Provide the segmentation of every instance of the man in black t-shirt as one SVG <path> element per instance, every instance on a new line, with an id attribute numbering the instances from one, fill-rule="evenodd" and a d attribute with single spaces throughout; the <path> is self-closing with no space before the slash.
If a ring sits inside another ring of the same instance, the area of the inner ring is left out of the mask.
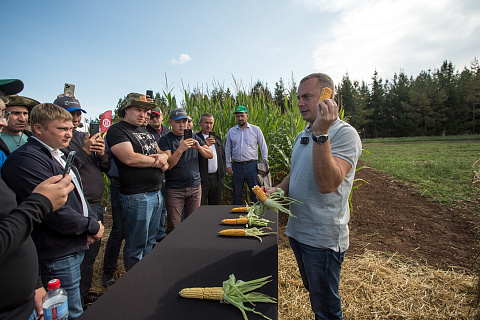
<path id="1" fill-rule="evenodd" d="M 147 111 L 153 109 L 155 105 L 147 101 L 146 96 L 138 93 L 129 93 L 117 114 L 124 119 L 110 128 L 107 135 L 107 141 L 119 171 L 120 185 L 120 199 L 123 207 L 125 240 L 124 253 L 124 262 L 127 272 L 150 251 L 155 243 L 162 208 L 163 198 L 160 190 L 164 179 L 164 171 L 168 169 L 168 155 L 160 150 L 153 137 L 142 125 L 147 116 Z"/>
<path id="2" fill-rule="evenodd" d="M 187 218 L 194 210 L 200 206 L 201 200 L 201 181 L 198 160 L 200 156 L 209 159 L 213 158 L 213 151 L 206 145 L 202 139 L 195 135 L 190 138 L 184 139 L 184 131 L 187 127 L 187 122 L 188 116 L 185 110 L 181 109 L 175 109 L 171 111 L 169 121 L 172 131 L 160 139 L 159 144 L 160 149 L 166 152 L 169 157 L 168 159 L 169 169 L 166 173 L 166 189 L 165 193 L 167 212 L 167 234 L 171 232 L 181 221 L 183 208 L 185 208 L 185 218 Z"/>

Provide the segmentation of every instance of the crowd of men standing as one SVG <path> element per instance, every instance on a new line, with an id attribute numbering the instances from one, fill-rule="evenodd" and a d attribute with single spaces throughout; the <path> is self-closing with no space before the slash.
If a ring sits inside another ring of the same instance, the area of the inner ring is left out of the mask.
<path id="1" fill-rule="evenodd" d="M 0 284 L 4 289 L 0 295 L 0 319 L 36 319 L 42 316 L 42 299 L 49 280 L 58 278 L 68 295 L 69 319 L 76 319 L 82 314 L 85 304 L 93 302 L 99 297 L 90 291 L 94 264 L 104 232 L 102 198 L 104 191 L 103 172 L 109 177 L 113 225 L 106 246 L 103 264 L 103 285 L 107 287 L 114 284 L 120 248 L 124 240 L 123 261 L 127 272 L 201 205 L 217 205 L 221 203 L 225 174 L 232 174 L 233 204 L 241 205 L 245 181 L 250 191 L 258 183 L 257 174 L 268 174 L 268 150 L 261 128 L 248 122 L 248 109 L 238 105 L 233 111 L 237 124 L 228 131 L 225 142 L 214 132 L 215 119 L 211 113 L 204 113 L 198 120 L 201 131 L 192 133 L 193 120 L 184 109 L 171 110 L 168 119 L 169 128 L 162 124 L 163 114 L 150 97 L 139 93 L 129 93 L 117 112 L 123 120 L 110 127 L 104 139 L 99 133 L 91 134 L 77 131 L 85 111 L 76 97 L 60 95 L 51 103 L 40 103 L 36 100 L 18 95 L 24 86 L 19 79 L 0 80 L 0 149 L 0 192 L 2 196 L 0 211 Z M 296 257 L 305 287 L 309 290 L 312 308 L 318 318 L 342 318 L 338 289 L 341 267 L 348 244 L 349 196 L 354 176 L 356 162 L 361 152 L 361 142 L 354 129 L 338 118 L 338 107 L 332 99 L 318 102 L 322 87 L 334 88 L 333 81 L 325 74 L 314 74 L 302 79 L 298 90 L 299 108 L 303 118 L 308 124 L 295 141 L 292 158 L 292 172 L 278 186 L 306 205 L 302 207 L 292 206 L 291 210 L 299 218 L 288 221 L 287 234 Z M 65 175 L 66 157 L 75 152 L 72 168 Z M 269 195 L 277 189 L 272 187 L 265 189 Z M 250 201 L 257 202 L 255 195 L 251 192 Z"/>
<path id="2" fill-rule="evenodd" d="M 103 284 L 106 288 L 116 282 L 115 273 L 121 245 L 125 241 L 123 254 L 125 269 L 129 270 L 159 242 L 202 204 L 217 205 L 221 203 L 226 168 L 225 151 L 222 139 L 214 133 L 214 116 L 209 113 L 203 114 L 199 120 L 200 131 L 187 138 L 184 137 L 184 130 L 193 128 L 193 120 L 184 109 L 171 110 L 168 120 L 169 128 L 163 124 L 163 114 L 150 97 L 136 93 L 129 93 L 117 113 L 123 120 L 110 127 L 104 140 L 99 133 L 91 134 L 77 130 L 86 111 L 75 97 L 60 95 L 51 103 L 43 103 L 17 94 L 24 88 L 20 79 L 0 80 L 1 107 L 0 164 L 2 176 L 2 196 L 14 192 L 13 202 L 7 206 L 0 219 L 8 217 L 17 204 L 27 204 L 38 188 L 46 189 L 41 209 L 39 204 L 18 214 L 29 216 L 27 220 L 20 223 L 22 238 L 16 231 L 14 240 L 11 225 L 7 235 L 8 241 L 2 241 L 2 284 L 4 271 L 9 271 L 24 277 L 26 272 L 32 273 L 22 283 L 27 294 L 0 300 L 0 315 L 27 315 L 33 319 L 42 315 L 41 302 L 49 279 L 59 278 L 69 297 L 69 319 L 75 319 L 81 315 L 86 304 L 94 302 L 99 296 L 90 291 L 94 263 L 99 251 L 101 238 L 104 232 L 102 198 L 104 191 L 103 172 L 109 176 L 113 225 L 107 243 L 104 257 Z M 7 254 L 21 255 L 20 242 L 28 243 L 31 268 L 23 269 L 5 263 Z M 75 155 L 71 170 L 63 177 L 67 156 L 73 151 Z M 48 188 L 53 189 L 51 178 L 55 177 L 56 196 L 49 197 Z M 39 277 L 33 284 L 35 274 Z M 257 141 L 246 141 L 251 145 Z M 2 206 L 8 204 L 2 199 Z M 62 202 L 57 208 L 55 202 Z"/>

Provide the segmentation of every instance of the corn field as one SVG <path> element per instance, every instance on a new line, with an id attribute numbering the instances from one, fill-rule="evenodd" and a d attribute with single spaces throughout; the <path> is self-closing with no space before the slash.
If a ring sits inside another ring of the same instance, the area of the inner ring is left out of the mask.
<path id="1" fill-rule="evenodd" d="M 233 111 L 236 106 L 242 105 L 247 108 L 249 116 L 248 122 L 260 127 L 264 135 L 268 148 L 270 169 L 273 183 L 278 183 L 290 172 L 290 158 L 294 140 L 298 133 L 305 128 L 306 123 L 302 118 L 297 107 L 296 89 L 290 90 L 288 94 L 284 94 L 284 99 L 282 107 L 275 103 L 271 96 L 260 91 L 260 94 L 253 94 L 251 90 L 245 90 L 237 85 L 235 96 L 221 88 L 215 88 L 210 92 L 202 92 L 197 88 L 192 93 L 184 91 L 183 102 L 179 105 L 170 93 L 163 92 L 163 97 L 157 92 L 155 102 L 161 108 L 164 115 L 164 124 L 167 125 L 169 111 L 178 107 L 184 108 L 193 119 L 195 131 L 200 131 L 199 122 L 201 115 L 207 112 L 212 114 L 215 120 L 214 131 L 224 142 L 229 129 L 237 125 Z M 226 182 L 226 186 L 231 185 Z"/>
<path id="2" fill-rule="evenodd" d="M 283 96 L 273 98 L 270 92 L 259 82 L 253 87 L 247 90 L 235 81 L 235 94 L 231 93 L 229 89 L 225 90 L 219 83 L 212 90 L 196 88 L 191 91 L 183 88 L 183 100 L 179 103 L 174 95 L 169 90 L 155 93 L 155 104 L 161 109 L 164 116 L 163 124 L 168 126 L 168 118 L 170 111 L 176 108 L 184 108 L 193 119 L 194 125 L 193 131 L 200 131 L 199 121 L 202 113 L 211 113 L 215 120 L 214 131 L 224 142 L 229 129 L 237 125 L 233 111 L 236 106 L 242 105 L 247 108 L 249 116 L 248 122 L 261 128 L 268 148 L 270 170 L 273 184 L 278 184 L 290 171 L 290 158 L 295 137 L 305 128 L 306 123 L 302 118 L 297 106 L 296 87 L 292 78 L 293 88 L 283 90 Z M 231 177 L 226 175 L 224 194 L 231 194 Z M 336 101 L 340 107 L 340 118 L 347 121 L 343 111 L 341 98 Z M 116 112 L 124 99 L 120 99 L 118 103 Z M 114 122 L 121 121 L 119 117 L 115 115 Z"/>

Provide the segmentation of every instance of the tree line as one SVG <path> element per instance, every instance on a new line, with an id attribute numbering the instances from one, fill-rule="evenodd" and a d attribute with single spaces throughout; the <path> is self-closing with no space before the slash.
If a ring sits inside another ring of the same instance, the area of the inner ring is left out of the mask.
<path id="1" fill-rule="evenodd" d="M 409 77 L 403 72 L 394 75 L 392 80 L 383 81 L 375 71 L 369 86 L 364 82 L 350 81 L 348 74 L 343 77 L 337 89 L 339 99 L 351 124 L 358 129 L 365 128 L 368 137 L 376 138 L 385 137 L 431 136 L 469 134 L 478 134 L 480 129 L 480 117 L 475 114 L 480 102 L 480 67 L 478 62 L 475 58 L 469 68 L 465 67 L 462 71 L 456 71 L 454 65 L 446 60 L 439 69 L 423 71 L 415 78 Z"/>
<path id="2" fill-rule="evenodd" d="M 480 102 L 480 64 L 475 58 L 470 65 L 459 72 L 451 62 L 444 61 L 439 69 L 423 71 L 416 77 L 408 76 L 402 71 L 393 75 L 393 79 L 384 81 L 375 70 L 369 84 L 364 81 L 351 80 L 348 74 L 344 75 L 337 87 L 335 99 L 344 112 L 346 120 L 359 131 L 365 129 L 367 138 L 477 134 L 480 130 L 480 117 L 475 114 Z M 290 87 L 286 87 L 282 78 L 275 84 L 275 88 L 271 92 L 267 84 L 259 80 L 247 89 L 234 80 L 235 93 L 218 83 L 214 83 L 211 90 L 205 88 L 183 89 L 184 95 L 182 101 L 178 102 L 168 89 L 155 94 L 155 103 L 167 114 L 172 108 L 183 107 L 190 110 L 202 107 L 206 111 L 229 108 L 247 101 L 260 104 L 266 108 L 279 108 L 282 113 L 296 106 L 297 101 L 296 94 L 297 86 L 292 76 Z M 115 116 L 117 110 L 123 99 L 119 99 Z"/>

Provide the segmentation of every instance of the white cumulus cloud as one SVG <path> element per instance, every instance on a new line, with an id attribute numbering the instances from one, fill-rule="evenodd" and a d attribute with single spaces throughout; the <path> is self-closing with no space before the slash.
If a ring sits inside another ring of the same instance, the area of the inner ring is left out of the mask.
<path id="1" fill-rule="evenodd" d="M 192 57 L 191 59 L 190 55 L 183 53 L 184 54 L 180 54 L 178 58 L 174 58 L 169 62 L 173 65 L 179 64 L 177 65 L 182 65 L 192 60 Z"/>
<path id="2" fill-rule="evenodd" d="M 367 0 L 363 1 L 339 0 L 327 10 L 326 0 L 302 0 L 301 3 L 324 14 L 333 13 L 338 16 L 336 21 L 316 34 L 317 45 L 313 54 L 313 58 L 315 69 L 328 73 L 338 82 L 347 71 L 352 80 L 364 80 L 369 84 L 375 68 L 383 79 L 391 79 L 394 73 L 404 70 L 407 75 L 417 76 L 420 71 L 432 68 L 439 68 L 444 60 L 451 61 L 459 71 L 471 62 L 480 51 L 480 45 L 477 38 L 480 33 L 480 6 L 473 0 Z"/>

